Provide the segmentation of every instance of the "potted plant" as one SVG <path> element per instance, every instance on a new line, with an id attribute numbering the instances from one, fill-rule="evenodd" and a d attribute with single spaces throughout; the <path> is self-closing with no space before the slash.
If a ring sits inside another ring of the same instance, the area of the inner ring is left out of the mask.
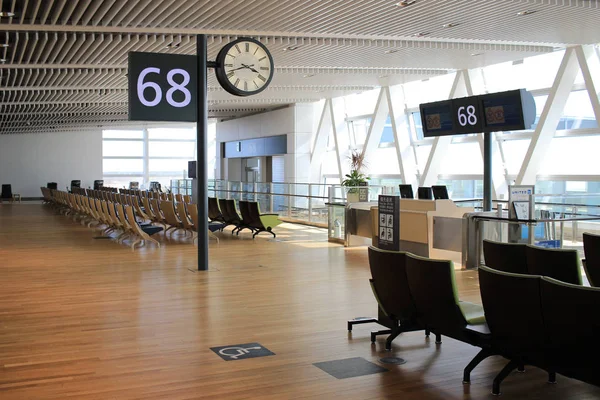
<path id="1" fill-rule="evenodd" d="M 345 175 L 346 179 L 342 180 L 342 186 L 349 187 L 347 190 L 347 199 L 348 203 L 357 202 L 359 201 L 359 190 L 357 187 L 371 179 L 362 173 L 362 169 L 367 167 L 366 166 L 365 158 L 363 153 L 355 149 L 351 153 L 348 157 L 350 162 L 351 170 L 350 174 Z"/>

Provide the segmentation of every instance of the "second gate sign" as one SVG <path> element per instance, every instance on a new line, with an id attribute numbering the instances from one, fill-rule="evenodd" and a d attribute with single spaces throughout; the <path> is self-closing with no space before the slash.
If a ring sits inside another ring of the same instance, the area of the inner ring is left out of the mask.
<path id="1" fill-rule="evenodd" d="M 141 121 L 175 121 L 196 122 L 197 108 L 197 57 L 193 55 L 180 55 L 151 53 L 129 52 L 128 63 L 129 119 Z"/>

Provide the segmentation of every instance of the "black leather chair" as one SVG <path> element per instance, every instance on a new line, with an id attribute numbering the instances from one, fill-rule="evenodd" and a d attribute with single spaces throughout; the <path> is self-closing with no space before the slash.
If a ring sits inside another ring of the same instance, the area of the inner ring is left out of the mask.
<path id="1" fill-rule="evenodd" d="M 371 336 L 372 343 L 378 334 L 390 333 L 385 344 L 386 349 L 390 351 L 392 341 L 403 332 L 425 330 L 425 328 L 417 322 L 415 306 L 411 296 L 406 271 L 406 253 L 382 250 L 371 246 L 368 251 L 370 268 L 372 277 L 370 281 L 372 289 L 379 306 L 380 317 L 375 321 L 389 328 L 389 331 L 374 332 Z M 427 330 L 425 336 L 430 336 Z"/>
<path id="2" fill-rule="evenodd" d="M 543 315 L 545 326 L 545 339 L 550 367 L 560 374 L 595 385 L 600 385 L 600 374 L 598 370 L 598 360 L 600 356 L 600 317 L 598 310 L 600 303 L 600 288 L 593 288 L 565 283 L 551 278 L 543 277 L 541 283 L 541 292 Z"/>
<path id="3" fill-rule="evenodd" d="M 481 348 L 481 350 L 466 367 L 464 371 L 463 381 L 466 383 L 470 382 L 470 372 L 483 360 L 489 356 L 495 354 L 490 345 L 489 335 L 485 321 L 483 307 L 472 303 L 460 301 L 455 283 L 453 262 L 444 260 L 434 260 L 407 254 L 406 266 L 407 276 L 410 291 L 417 313 L 417 323 L 436 334 L 436 343 L 441 343 L 441 334 Z"/>
<path id="4" fill-rule="evenodd" d="M 210 197 L 208 199 L 208 216 L 211 222 L 225 222 L 225 220 L 219 206 L 218 198 Z"/>
<path id="5" fill-rule="evenodd" d="M 583 240 L 585 256 L 585 261 L 584 266 L 587 278 L 591 286 L 600 287 L 600 235 L 598 235 L 587 233 L 583 233 Z"/>
<path id="6" fill-rule="evenodd" d="M 527 245 L 526 250 L 527 267 L 529 274 L 550 277 L 565 282 L 577 285 L 582 285 L 582 280 L 581 271 L 579 263 L 579 256 L 577 250 L 573 249 L 551 249 Z"/>
<path id="7" fill-rule="evenodd" d="M 527 259 L 527 246 L 524 244 L 519 244 L 503 243 L 486 240 L 483 241 L 484 260 L 487 267 L 500 271 L 522 274 L 528 274 Z"/>
<path id="8" fill-rule="evenodd" d="M 532 365 L 548 370 L 545 352 L 544 339 L 545 329 L 542 311 L 541 294 L 541 276 L 503 272 L 486 267 L 479 267 L 479 276 L 481 295 L 486 319 L 491 335 L 492 348 L 497 353 L 508 359 L 509 363 L 504 367 L 494 379 L 492 393 L 496 395 L 500 394 L 500 384 L 512 371 L 518 368 L 523 371 L 523 365 Z M 554 371 L 549 371 L 549 382 L 555 382 L 555 375 Z"/>
<path id="9" fill-rule="evenodd" d="M 240 218 L 235 209 L 235 201 L 226 199 L 219 199 L 219 203 L 221 212 L 224 218 L 225 226 L 231 225 L 238 226 L 240 222 Z"/>
<path id="10" fill-rule="evenodd" d="M 12 202 L 14 201 L 11 184 L 2 184 L 1 188 L 0 197 L 0 202 L 2 202 L 2 200 L 8 200 Z"/>
<path id="11" fill-rule="evenodd" d="M 249 206 L 250 202 L 241 200 L 239 202 L 239 206 L 241 217 L 240 223 L 239 224 L 235 231 L 237 231 L 237 234 L 243 230 L 248 229 L 254 233 L 255 229 L 251 225 L 253 219 L 251 213 L 250 215 L 250 210 Z"/>
<path id="12" fill-rule="evenodd" d="M 248 223 L 249 227 L 253 230 L 253 238 L 262 232 L 267 232 L 276 237 L 276 234 L 271 230 L 283 222 L 279 219 L 279 215 L 274 213 L 266 214 L 261 214 L 258 202 L 247 202 L 248 218 Z"/>

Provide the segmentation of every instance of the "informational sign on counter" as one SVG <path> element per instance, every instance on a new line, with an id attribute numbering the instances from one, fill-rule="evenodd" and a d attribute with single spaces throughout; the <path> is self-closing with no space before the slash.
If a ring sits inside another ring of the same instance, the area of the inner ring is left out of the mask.
<path id="1" fill-rule="evenodd" d="M 362 187 L 358 189 L 359 191 L 359 202 L 368 202 L 369 200 L 369 195 L 368 182 L 361 182 L 358 185 Z"/>
<path id="2" fill-rule="evenodd" d="M 400 250 L 399 241 L 399 212 L 399 196 L 379 195 L 378 202 L 378 224 L 379 234 L 378 247 L 383 250 L 398 251 Z"/>
<path id="3" fill-rule="evenodd" d="M 518 202 L 518 204 L 523 204 L 520 202 L 529 202 L 530 198 L 535 192 L 535 186 L 531 185 L 509 185 L 509 207 L 508 209 L 510 218 L 517 218 L 522 219 L 523 215 L 517 215 L 515 208 L 514 202 Z M 529 211 L 529 207 L 527 207 L 527 211 Z M 531 218 L 528 215 L 527 218 Z"/>
<path id="4" fill-rule="evenodd" d="M 529 219 L 534 216 L 529 215 L 534 211 L 530 209 L 529 199 L 535 192 L 535 186 L 531 185 L 510 185 L 509 188 L 508 210 L 509 218 L 514 219 Z M 523 228 L 528 228 L 521 224 L 510 224 L 508 228 L 508 239 L 509 243 L 518 243 L 522 241 Z"/>

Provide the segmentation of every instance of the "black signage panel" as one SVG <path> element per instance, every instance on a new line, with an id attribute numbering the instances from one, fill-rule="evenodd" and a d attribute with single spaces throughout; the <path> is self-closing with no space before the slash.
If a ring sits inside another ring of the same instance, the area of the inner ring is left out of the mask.
<path id="1" fill-rule="evenodd" d="M 511 131 L 530 129 L 534 122 L 536 113 L 535 102 L 532 95 L 524 89 L 515 90 L 478 96 L 474 96 L 424 104 L 420 105 L 424 137 L 430 137 L 488 132 Z"/>
<path id="2" fill-rule="evenodd" d="M 383 250 L 398 251 L 400 250 L 399 242 L 399 225 L 400 221 L 399 216 L 399 196 L 379 195 L 378 202 L 378 226 L 379 232 L 378 247 Z"/>
<path id="3" fill-rule="evenodd" d="M 128 72 L 129 120 L 144 121 L 173 121 L 196 122 L 197 114 L 197 57 L 193 55 L 185 55 L 150 53 L 130 52 L 128 56 Z"/>

